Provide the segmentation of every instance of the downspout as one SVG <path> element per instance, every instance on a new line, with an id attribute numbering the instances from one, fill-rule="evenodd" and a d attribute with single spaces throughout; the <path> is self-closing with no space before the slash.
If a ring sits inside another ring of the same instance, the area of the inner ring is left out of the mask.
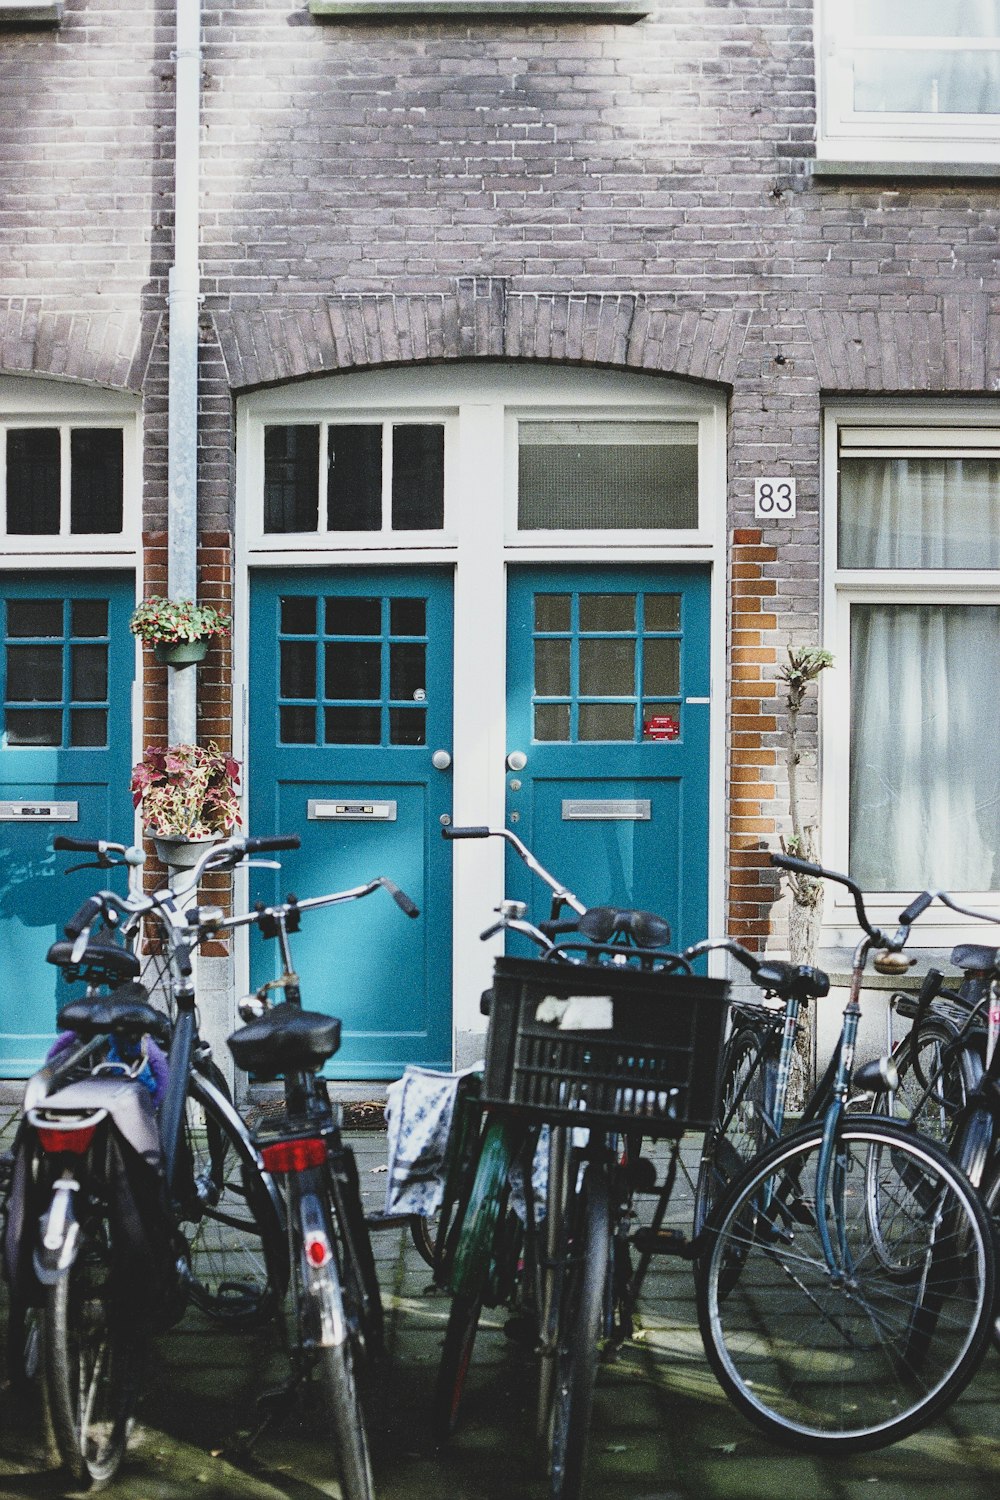
<path id="1" fill-rule="evenodd" d="M 167 593 L 172 598 L 197 598 L 198 321 L 200 297 L 199 241 L 199 153 L 201 69 L 201 0 L 176 0 L 175 101 L 174 261 L 168 279 L 169 341 L 168 392 L 168 532 Z M 167 730 L 169 744 L 197 742 L 197 670 L 190 668 L 168 670 Z"/>

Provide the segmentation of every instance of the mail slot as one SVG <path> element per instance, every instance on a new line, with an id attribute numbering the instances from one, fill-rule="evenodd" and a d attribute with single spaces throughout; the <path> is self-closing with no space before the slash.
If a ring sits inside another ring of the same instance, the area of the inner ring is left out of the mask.
<path id="1" fill-rule="evenodd" d="M 10 801 L 0 802 L 0 822 L 28 821 L 37 822 L 78 822 L 78 803 L 74 801 L 45 801 L 40 799 L 32 802 Z"/>
<path id="2" fill-rule="evenodd" d="M 397 801 L 367 801 L 363 800 L 349 801 L 310 799 L 307 804 L 307 820 L 350 820 L 373 821 L 395 821 L 397 816 Z"/>
<path id="3" fill-rule="evenodd" d="M 562 800 L 562 821 L 595 820 L 649 821 L 651 817 L 651 803 L 650 799 L 624 800 L 606 799 L 584 800 Z"/>

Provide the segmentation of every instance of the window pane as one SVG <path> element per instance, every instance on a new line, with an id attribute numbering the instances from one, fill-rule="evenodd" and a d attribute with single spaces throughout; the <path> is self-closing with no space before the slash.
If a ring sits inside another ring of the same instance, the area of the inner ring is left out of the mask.
<path id="1" fill-rule="evenodd" d="M 381 740 L 381 714 L 379 708 L 337 707 L 325 709 L 325 743 L 330 744 L 379 744 Z"/>
<path id="2" fill-rule="evenodd" d="M 579 644 L 579 693 L 587 695 L 625 696 L 635 694 L 635 641 L 627 639 L 596 640 L 583 638 Z"/>
<path id="3" fill-rule="evenodd" d="M 856 111 L 880 113 L 910 113 L 926 115 L 971 114 L 994 115 L 1000 112 L 1000 54 L 994 51 L 951 50 L 937 52 L 873 49 L 857 52 L 854 63 L 854 107 Z"/>
<path id="4" fill-rule="evenodd" d="M 72 710 L 70 714 L 70 745 L 75 748 L 103 748 L 107 743 L 107 711 L 102 709 L 87 709 L 85 710 Z"/>
<path id="5" fill-rule="evenodd" d="M 316 646 L 311 643 L 282 641 L 280 645 L 280 697 L 285 698 L 315 698 L 317 689 L 316 678 Z"/>
<path id="6" fill-rule="evenodd" d="M 394 745 L 426 745 L 426 714 L 424 710 L 398 708 L 394 707 L 389 709 L 390 743 Z"/>
<path id="7" fill-rule="evenodd" d="M 107 647 L 103 645 L 73 645 L 71 649 L 71 698 L 78 702 L 93 702 L 106 700 L 108 685 Z"/>
<path id="8" fill-rule="evenodd" d="M 426 631 L 426 600 L 422 598 L 392 598 L 390 602 L 390 630 L 393 635 L 424 635 Z"/>
<path id="9" fill-rule="evenodd" d="M 866 0 L 854 8 L 855 26 L 858 35 L 907 36 L 975 36 L 989 38 L 1000 36 L 1000 0 L 977 0 L 974 5 L 967 0 Z"/>
<path id="10" fill-rule="evenodd" d="M 580 594 L 580 604 L 579 627 L 581 631 L 635 631 L 636 599 L 634 594 Z"/>
<path id="11" fill-rule="evenodd" d="M 282 706 L 279 711 L 280 739 L 281 744 L 316 744 L 316 735 L 315 711 L 312 707 L 300 706 Z"/>
<path id="12" fill-rule="evenodd" d="M 56 599 L 12 600 L 7 603 L 7 634 L 11 637 L 63 637 L 63 601 Z"/>
<path id="13" fill-rule="evenodd" d="M 981 605 L 876 605 L 853 605 L 851 615 L 850 872 L 866 890 L 907 892 L 932 887 L 976 893 L 996 889 L 1000 875 L 1000 761 L 996 754 L 1000 723 L 1000 607 Z"/>
<path id="14" fill-rule="evenodd" d="M 566 640 L 536 640 L 535 645 L 535 668 L 534 691 L 537 697 L 569 696 L 570 691 L 570 642 Z"/>
<path id="15" fill-rule="evenodd" d="M 578 740 L 583 741 L 609 740 L 614 741 L 633 741 L 635 737 L 635 715 L 633 706 L 622 704 L 581 704 L 579 710 L 579 723 Z"/>
<path id="16" fill-rule="evenodd" d="M 381 695 L 381 649 L 379 644 L 341 642 L 326 646 L 326 683 L 325 696 L 330 699 L 378 699 Z"/>
<path id="17" fill-rule="evenodd" d="M 7 648 L 7 674 L 6 695 L 8 700 L 23 702 L 61 702 L 63 697 L 62 678 L 62 666 L 63 654 L 60 646 L 11 646 Z"/>
<path id="18" fill-rule="evenodd" d="M 382 428 L 375 425 L 330 426 L 328 431 L 327 524 L 330 531 L 377 531 L 381 529 L 382 459 Z"/>
<path id="19" fill-rule="evenodd" d="M 325 600 L 325 630 L 328 635 L 348 635 L 381 636 L 381 600 L 377 598 L 330 597 Z"/>
<path id="20" fill-rule="evenodd" d="M 318 529 L 319 500 L 319 425 L 312 424 L 303 426 L 274 426 L 265 428 L 264 447 L 264 528 L 265 533 L 314 532 Z"/>
<path id="21" fill-rule="evenodd" d="M 58 535 L 60 528 L 60 434 L 58 429 L 10 429 L 7 435 L 7 530 L 9 534 L 28 535 Z"/>
<path id="22" fill-rule="evenodd" d="M 645 629 L 652 631 L 675 631 L 681 628 L 680 611 L 680 594 L 646 594 L 644 602 Z"/>
<path id="23" fill-rule="evenodd" d="M 691 528 L 697 525 L 697 424 L 572 422 L 520 423 L 519 434 L 519 526 L 523 529 L 604 529 Z"/>
<path id="24" fill-rule="evenodd" d="M 316 596 L 291 596 L 280 599 L 280 626 L 282 634 L 314 634 L 316 630 Z"/>
<path id="25" fill-rule="evenodd" d="M 645 639 L 644 648 L 643 692 L 648 695 L 667 695 L 678 694 L 680 690 L 680 641 L 676 639 L 653 639 Z"/>
<path id="26" fill-rule="evenodd" d="M 840 476 L 839 561 L 843 568 L 1000 568 L 1000 460 L 979 458 L 933 458 L 916 456 L 904 458 L 842 458 Z"/>
<path id="27" fill-rule="evenodd" d="M 71 634 L 77 637 L 88 637 L 105 636 L 108 632 L 108 601 L 104 599 L 76 599 L 71 602 Z"/>
<path id="28" fill-rule="evenodd" d="M 414 700 L 417 694 L 424 695 L 426 691 L 426 645 L 413 643 L 401 644 L 394 643 L 390 647 L 390 697 L 395 700 L 404 699 Z"/>
<path id="29" fill-rule="evenodd" d="M 643 741 L 668 741 L 680 738 L 680 702 L 644 702 L 642 711 L 643 731 Z"/>
<path id="30" fill-rule="evenodd" d="M 70 435 L 70 527 L 73 534 L 116 534 L 121 532 L 123 524 L 123 433 L 121 429 L 73 429 Z"/>
<path id="31" fill-rule="evenodd" d="M 12 747 L 23 746 L 60 746 L 62 734 L 62 716 L 60 711 L 28 710 L 8 710 L 5 716 L 7 744 Z"/>
<path id="32" fill-rule="evenodd" d="M 554 742 L 567 742 L 570 737 L 570 708 L 568 704 L 537 704 L 534 709 L 534 736 L 535 741 Z"/>
<path id="33" fill-rule="evenodd" d="M 444 517 L 444 426 L 432 424 L 400 425 L 393 428 L 392 525 L 395 530 L 442 529 Z"/>
<path id="34" fill-rule="evenodd" d="M 571 627 L 571 596 L 567 594 L 536 594 L 535 599 L 535 630 L 550 632 L 559 631 L 569 631 Z"/>

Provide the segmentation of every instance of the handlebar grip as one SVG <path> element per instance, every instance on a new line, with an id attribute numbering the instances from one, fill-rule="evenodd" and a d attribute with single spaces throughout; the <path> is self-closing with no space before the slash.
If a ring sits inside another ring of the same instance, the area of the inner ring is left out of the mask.
<path id="1" fill-rule="evenodd" d="M 814 863 L 786 854 L 772 852 L 770 857 L 772 865 L 803 875 L 822 879 L 827 873 L 822 867 Z"/>
<path id="2" fill-rule="evenodd" d="M 442 829 L 442 836 L 446 839 L 487 838 L 491 831 L 488 827 L 482 826 L 459 827 L 445 826 Z"/>
<path id="3" fill-rule="evenodd" d="M 901 926 L 909 926 L 932 902 L 934 898 L 930 891 L 924 891 L 918 895 L 900 915 L 898 921 Z"/>
<path id="4" fill-rule="evenodd" d="M 258 852 L 277 850 L 291 850 L 300 848 L 301 841 L 299 836 L 293 834 L 270 837 L 248 837 L 245 841 L 245 849 L 247 854 Z"/>
<path id="5" fill-rule="evenodd" d="M 418 917 L 420 913 L 419 909 L 407 894 L 389 880 L 383 878 L 382 883 L 402 911 L 409 917 L 414 918 Z"/>
<path id="6" fill-rule="evenodd" d="M 102 910 L 103 904 L 100 898 L 96 896 L 88 898 L 64 927 L 64 932 L 67 939 L 75 940 L 85 928 L 89 926 Z"/>
<path id="7" fill-rule="evenodd" d="M 52 848 L 57 851 L 100 853 L 99 841 L 80 840 L 64 835 L 56 835 L 53 839 Z"/>

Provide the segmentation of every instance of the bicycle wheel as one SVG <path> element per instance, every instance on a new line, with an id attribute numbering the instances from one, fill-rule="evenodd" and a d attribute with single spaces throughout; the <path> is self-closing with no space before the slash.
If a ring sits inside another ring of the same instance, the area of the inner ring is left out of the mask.
<path id="1" fill-rule="evenodd" d="M 351 1338 L 345 1338 L 339 1345 L 321 1347 L 318 1360 L 320 1379 L 328 1409 L 336 1444 L 340 1478 L 345 1500 L 372 1500 L 374 1488 L 364 1415 L 356 1375 Z"/>
<path id="2" fill-rule="evenodd" d="M 114 1304 L 115 1289 L 112 1283 L 113 1245 L 108 1219 L 95 1213 L 81 1228 L 75 1257 L 67 1272 L 50 1288 L 42 1315 L 45 1383 L 55 1443 L 63 1463 L 77 1485 L 106 1484 L 115 1474 L 124 1455 L 130 1423 L 138 1399 L 144 1348 L 129 1322 L 127 1309 Z"/>
<path id="3" fill-rule="evenodd" d="M 970 1095 L 979 1085 L 983 1070 L 982 1059 L 973 1046 L 959 1042 L 956 1029 L 943 1020 L 930 1017 L 903 1039 L 893 1055 L 900 1078 L 898 1088 L 890 1093 L 880 1095 L 877 1110 L 913 1127 L 947 1149 L 952 1139 L 958 1118 Z"/>
<path id="4" fill-rule="evenodd" d="M 468 1296 L 460 1294 L 452 1298 L 441 1358 L 432 1399 L 431 1418 L 432 1433 L 437 1443 L 447 1442 L 458 1426 L 460 1410 L 483 1304 L 483 1295 Z"/>
<path id="5" fill-rule="evenodd" d="M 991 1218 L 1000 1244 L 1000 1160 L 998 1160 L 989 1179 L 980 1192 L 987 1211 Z M 992 1323 L 992 1338 L 995 1347 L 1000 1351 L 1000 1311 Z"/>
<path id="6" fill-rule="evenodd" d="M 611 1253 L 610 1198 L 607 1162 L 594 1160 L 587 1167 L 582 1188 L 576 1200 L 559 1299 L 557 1347 L 549 1432 L 550 1489 L 553 1500 L 578 1500 L 583 1485 L 598 1359 L 610 1276 Z"/>
<path id="7" fill-rule="evenodd" d="M 767 1121 L 772 1112 L 776 1079 L 776 1060 L 768 1050 L 768 1035 L 756 1027 L 739 1027 L 730 1038 L 725 1049 L 721 1068 L 720 1099 L 717 1121 L 705 1135 L 695 1194 L 693 1233 L 700 1233 L 714 1206 L 724 1194 L 729 1185 L 745 1168 L 748 1162 L 761 1151 L 768 1141 Z"/>
<path id="8" fill-rule="evenodd" d="M 722 1386 L 740 1410 L 768 1433 L 794 1446 L 814 1451 L 861 1451 L 886 1445 L 927 1422 L 963 1388 L 976 1370 L 990 1336 L 995 1275 L 990 1223 L 975 1193 L 939 1147 L 890 1121 L 843 1117 L 822 1187 L 823 1125 L 807 1126 L 775 1144 L 737 1181 L 707 1227 L 711 1247 L 701 1263 L 697 1289 L 700 1328 L 709 1359 Z M 869 1207 L 873 1174 L 877 1174 L 881 1233 L 891 1248 L 889 1260 L 872 1242 Z M 729 1276 L 734 1245 L 742 1268 L 734 1283 Z"/>
<path id="9" fill-rule="evenodd" d="M 362 1342 L 367 1358 L 377 1358 L 384 1350 L 384 1318 L 376 1266 L 362 1202 L 356 1159 L 349 1147 L 341 1145 L 329 1166 L 331 1199 L 335 1207 L 334 1221 L 339 1241 L 343 1271 L 345 1303 L 352 1330 Z"/>
<path id="10" fill-rule="evenodd" d="M 263 1321 L 273 1313 L 288 1283 L 288 1256 L 280 1197 L 263 1170 L 261 1160 L 238 1114 L 216 1082 L 193 1071 L 189 1084 L 185 1130 L 190 1169 L 183 1174 L 179 1219 L 190 1245 L 192 1272 L 191 1297 L 196 1306 L 212 1318 L 231 1326 L 249 1326 Z"/>

